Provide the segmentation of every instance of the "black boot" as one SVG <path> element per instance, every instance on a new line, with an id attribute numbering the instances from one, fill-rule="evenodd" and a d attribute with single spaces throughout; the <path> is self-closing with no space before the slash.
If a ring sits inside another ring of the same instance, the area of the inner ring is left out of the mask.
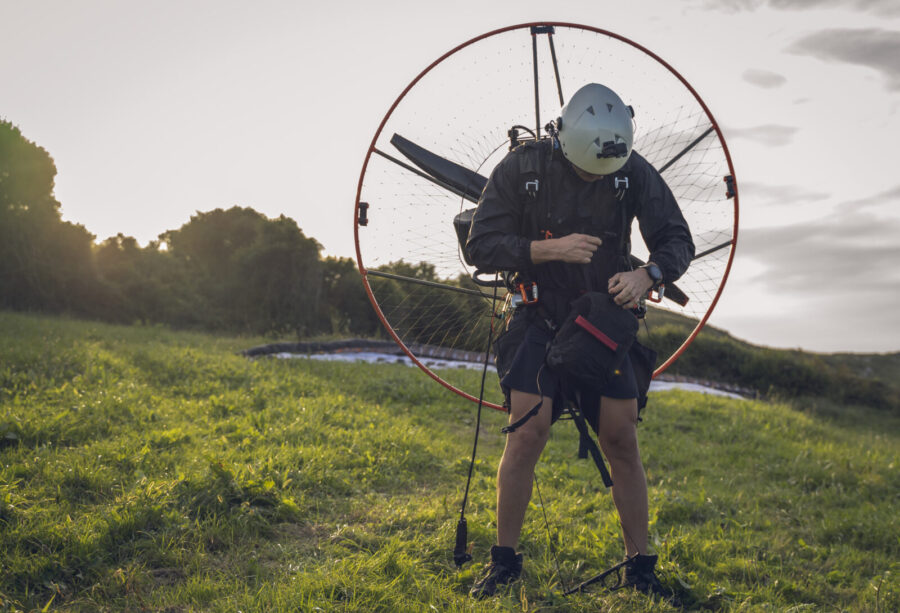
<path id="1" fill-rule="evenodd" d="M 674 606 L 681 606 L 671 590 L 662 585 L 656 576 L 654 570 L 658 557 L 657 555 L 638 555 L 626 563 L 624 579 L 612 589 L 632 588 L 650 596 L 660 596 Z"/>
<path id="2" fill-rule="evenodd" d="M 510 583 L 518 579 L 521 575 L 523 560 L 523 554 L 516 554 L 514 549 L 509 547 L 493 546 L 491 550 L 491 562 L 486 568 L 483 577 L 475 582 L 469 594 L 475 598 L 486 598 L 494 595 L 499 587 Z"/>

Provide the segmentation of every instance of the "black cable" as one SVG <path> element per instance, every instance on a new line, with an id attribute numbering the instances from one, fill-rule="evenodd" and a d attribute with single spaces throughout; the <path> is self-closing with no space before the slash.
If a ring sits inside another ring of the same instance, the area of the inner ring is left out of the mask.
<path id="1" fill-rule="evenodd" d="M 473 558 L 467 551 L 467 522 L 465 516 L 465 511 L 475 464 L 482 412 L 486 377 L 493 337 L 495 314 L 493 306 L 496 302 L 497 289 L 495 285 L 493 292 L 493 299 L 491 304 L 490 323 L 487 344 L 482 372 L 481 383 L 478 401 L 477 415 L 473 448 L 468 473 L 464 496 L 460 509 L 460 518 L 457 524 L 454 553 L 454 561 L 458 569 Z"/>
<path id="2" fill-rule="evenodd" d="M 652 336 L 647 320 L 646 315 L 643 319 L 644 327 L 647 334 L 648 342 L 648 346 L 652 346 L 653 337 Z M 651 380 L 652 378 L 652 372 L 651 374 Z"/>
<path id="3" fill-rule="evenodd" d="M 552 532 L 546 513 L 546 507 L 543 500 L 538 481 L 536 471 L 534 474 L 534 483 L 537 491 L 545 525 L 547 531 L 548 541 L 551 553 L 553 557 L 556 568 L 557 574 L 564 590 L 564 594 L 568 594 L 569 592 L 566 582 L 562 574 L 558 556 L 553 542 L 556 537 Z"/>
<path id="4" fill-rule="evenodd" d="M 643 553 L 635 540 L 626 529 L 621 517 L 619 519 L 623 535 L 623 540 L 629 541 L 637 552 L 634 556 L 626 556 L 625 560 L 614 565 L 608 569 L 574 587 L 569 589 L 562 574 L 557 552 L 553 544 L 554 536 L 546 512 L 546 508 L 539 485 L 536 472 L 533 477 L 540 503 L 551 552 L 556 568 L 557 573 L 563 588 L 563 596 L 567 596 L 575 593 L 584 591 L 587 587 L 595 583 L 601 582 L 615 572 L 618 580 L 617 586 L 621 584 L 620 569 Z M 627 551 L 627 543 L 625 543 Z"/>
<path id="5" fill-rule="evenodd" d="M 633 556 L 626 555 L 626 559 L 616 564 L 602 572 L 576 586 L 571 589 L 565 591 L 562 595 L 567 596 L 577 592 L 582 592 L 589 586 L 595 583 L 601 582 L 613 573 L 616 573 L 618 580 L 617 586 L 621 585 L 622 581 L 621 579 L 620 570 L 640 555 L 646 555 L 646 552 L 642 552 L 634 538 L 630 535 L 620 514 L 619 515 L 619 520 L 623 535 L 623 541 L 630 541 L 637 553 Z M 627 551 L 627 542 L 623 542 Z M 599 410 L 602 411 L 602 401 Z M 615 586 L 606 589 L 615 589 Z M 599 414 L 598 416 L 598 428 L 599 426 Z M 649 335 L 649 327 L 647 330 Z"/>

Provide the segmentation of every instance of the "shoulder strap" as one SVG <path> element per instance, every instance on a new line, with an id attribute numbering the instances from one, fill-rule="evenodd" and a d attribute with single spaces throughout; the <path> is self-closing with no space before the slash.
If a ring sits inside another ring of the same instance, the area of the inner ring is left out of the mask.
<path id="1" fill-rule="evenodd" d="M 535 215 L 545 211 L 549 206 L 549 187 L 546 183 L 548 174 L 547 169 L 552 160 L 554 147 L 552 141 L 547 146 L 545 141 L 538 141 L 520 145 L 523 156 L 530 149 L 536 149 L 536 155 L 527 157 L 524 164 L 520 167 L 521 173 L 525 178 L 523 189 L 526 196 L 523 202 L 526 208 L 522 217 L 521 236 L 529 236 L 538 229 Z M 542 147 L 548 147 L 548 152 L 541 151 Z"/>
<path id="2" fill-rule="evenodd" d="M 619 239 L 618 251 L 630 268 L 630 235 L 629 231 L 630 227 L 627 207 L 630 200 L 626 200 L 626 196 L 630 187 L 630 174 L 621 168 L 613 177 L 613 187 L 616 191 L 615 195 L 616 199 L 620 204 L 619 210 L 619 214 L 621 218 L 621 229 Z"/>

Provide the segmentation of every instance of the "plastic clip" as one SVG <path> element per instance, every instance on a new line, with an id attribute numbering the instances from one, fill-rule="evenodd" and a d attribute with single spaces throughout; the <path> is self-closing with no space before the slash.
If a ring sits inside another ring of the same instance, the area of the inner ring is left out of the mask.
<path id="1" fill-rule="evenodd" d="M 520 283 L 516 286 L 522 298 L 522 302 L 520 304 L 530 305 L 538 302 L 538 285 L 532 282 L 530 283 Z"/>
<path id="2" fill-rule="evenodd" d="M 726 185 L 726 195 L 727 199 L 731 199 L 736 195 L 734 177 L 731 175 L 726 175 L 723 179 Z"/>
<path id="3" fill-rule="evenodd" d="M 368 221 L 367 212 L 369 207 L 369 203 L 365 202 L 359 202 L 359 206 L 358 225 L 363 226 L 368 226 Z"/>

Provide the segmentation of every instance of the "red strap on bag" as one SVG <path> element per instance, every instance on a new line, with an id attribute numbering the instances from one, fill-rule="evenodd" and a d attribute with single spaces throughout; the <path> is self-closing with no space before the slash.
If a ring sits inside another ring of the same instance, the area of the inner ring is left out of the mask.
<path id="1" fill-rule="evenodd" d="M 593 336 L 610 349 L 615 352 L 619 347 L 618 343 L 609 337 L 593 325 L 580 314 L 575 320 L 575 324 L 579 326 Z"/>

